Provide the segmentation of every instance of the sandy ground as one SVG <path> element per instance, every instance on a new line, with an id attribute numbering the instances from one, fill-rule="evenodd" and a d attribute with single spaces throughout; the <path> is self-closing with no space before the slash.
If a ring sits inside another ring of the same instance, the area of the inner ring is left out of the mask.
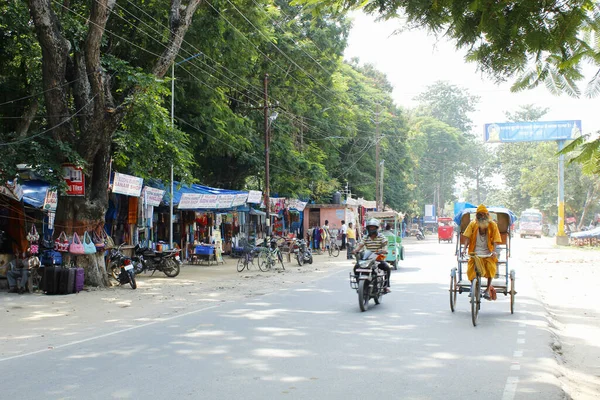
<path id="1" fill-rule="evenodd" d="M 522 267 L 527 268 L 528 275 L 535 279 L 537 291 L 549 314 L 552 329 L 556 339 L 551 345 L 555 352 L 563 374 L 561 378 L 566 392 L 574 399 L 600 399 L 600 273 L 598 269 L 600 264 L 600 249 L 565 247 L 556 246 L 553 240 L 548 238 L 536 239 L 515 239 L 515 248 L 518 252 Z"/>
<path id="2" fill-rule="evenodd" d="M 163 273 L 157 273 L 152 277 L 148 274 L 137 275 L 138 290 L 132 290 L 129 285 L 98 290 L 87 288 L 81 293 L 65 296 L 49 296 L 38 293 L 21 295 L 0 292 L 0 359 L 59 345 L 65 342 L 120 329 L 126 329 L 131 326 L 225 301 L 255 297 L 296 284 L 326 276 L 342 269 L 351 269 L 351 263 L 342 255 L 335 259 L 325 255 L 315 255 L 315 263 L 301 267 L 294 262 L 285 264 L 286 270 L 275 270 L 261 273 L 256 266 L 239 274 L 236 268 L 237 259 L 226 258 L 224 265 L 185 265 L 177 278 L 167 278 Z"/>

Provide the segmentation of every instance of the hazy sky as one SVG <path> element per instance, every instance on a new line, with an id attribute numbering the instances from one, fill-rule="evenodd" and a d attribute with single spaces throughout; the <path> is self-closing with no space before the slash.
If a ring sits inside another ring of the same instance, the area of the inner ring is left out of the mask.
<path id="1" fill-rule="evenodd" d="M 393 96 L 398 106 L 411 107 L 416 104 L 412 99 L 429 85 L 437 80 L 445 80 L 468 89 L 471 93 L 481 97 L 477 112 L 470 115 L 475 124 L 475 133 L 481 136 L 483 132 L 483 123 L 502 122 L 506 120 L 504 112 L 516 110 L 519 105 L 531 103 L 551 109 L 543 120 L 582 120 L 584 133 L 600 130 L 600 120 L 597 116 L 600 99 L 590 100 L 586 98 L 574 99 L 564 95 L 559 97 L 551 95 L 544 87 L 515 94 L 509 91 L 510 81 L 498 86 L 490 79 L 477 72 L 476 64 L 464 62 L 465 50 L 457 50 L 452 43 L 444 39 L 438 39 L 424 31 L 413 31 L 392 35 L 400 25 L 400 21 L 375 22 L 374 18 L 361 13 L 355 13 L 353 25 L 349 39 L 349 45 L 345 53 L 346 60 L 356 56 L 364 63 L 371 63 L 387 75 L 394 88 Z"/>

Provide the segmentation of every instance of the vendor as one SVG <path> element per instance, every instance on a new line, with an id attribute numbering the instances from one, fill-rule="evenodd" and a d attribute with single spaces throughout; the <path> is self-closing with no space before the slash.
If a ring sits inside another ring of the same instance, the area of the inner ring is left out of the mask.
<path id="1" fill-rule="evenodd" d="M 9 293 L 16 293 L 23 294 L 26 289 L 29 276 L 29 270 L 31 267 L 29 258 L 23 259 L 21 256 L 20 252 L 15 252 L 15 259 L 14 259 L 8 263 L 9 266 L 7 274 L 7 278 L 9 286 Z M 37 257 L 32 257 L 28 250 L 25 256 L 37 259 Z M 37 264 L 39 265 L 39 260 Z"/>

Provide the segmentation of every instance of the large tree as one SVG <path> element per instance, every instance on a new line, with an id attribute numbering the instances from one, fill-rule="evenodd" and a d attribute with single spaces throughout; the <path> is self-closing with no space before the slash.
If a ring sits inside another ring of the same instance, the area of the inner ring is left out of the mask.
<path id="1" fill-rule="evenodd" d="M 88 228 L 92 223 L 103 220 L 108 201 L 109 170 L 113 138 L 135 97 L 145 86 L 139 83 L 133 86 L 118 81 L 119 66 L 104 63 L 104 59 L 119 42 L 127 41 L 126 37 L 117 37 L 106 31 L 106 25 L 116 5 L 116 0 L 94 0 L 87 6 L 53 2 L 52 0 L 29 0 L 29 9 L 41 51 L 41 71 L 47 122 L 54 141 L 68 144 L 77 152 L 84 167 L 86 181 L 84 197 L 60 197 L 56 224 L 71 228 Z M 172 0 L 169 5 L 169 32 L 165 35 L 163 49 L 152 62 L 148 62 L 141 71 L 160 79 L 166 74 L 178 53 L 183 39 L 201 0 Z M 88 280 L 93 284 L 101 284 L 105 279 L 102 257 L 89 257 Z M 59 161 L 64 155 L 56 154 Z M 124 76 L 126 82 L 130 77 Z"/>

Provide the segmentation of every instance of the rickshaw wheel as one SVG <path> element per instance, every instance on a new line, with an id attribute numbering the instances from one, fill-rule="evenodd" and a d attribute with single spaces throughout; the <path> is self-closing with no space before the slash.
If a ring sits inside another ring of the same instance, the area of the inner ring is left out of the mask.
<path id="1" fill-rule="evenodd" d="M 480 278 L 478 277 L 473 280 L 471 287 L 471 308 L 472 320 L 473 326 L 477 326 L 477 321 L 479 309 L 480 300 L 481 292 L 481 287 Z"/>
<path id="2" fill-rule="evenodd" d="M 516 291 L 515 290 L 515 273 L 513 269 L 510 274 L 511 285 L 510 294 L 510 306 L 511 314 L 514 314 L 514 307 Z"/>
<path id="3" fill-rule="evenodd" d="M 450 291 L 450 307 L 452 312 L 456 311 L 455 310 L 457 298 L 457 285 L 456 268 L 454 268 L 451 273 L 450 288 L 449 293 Z"/>

